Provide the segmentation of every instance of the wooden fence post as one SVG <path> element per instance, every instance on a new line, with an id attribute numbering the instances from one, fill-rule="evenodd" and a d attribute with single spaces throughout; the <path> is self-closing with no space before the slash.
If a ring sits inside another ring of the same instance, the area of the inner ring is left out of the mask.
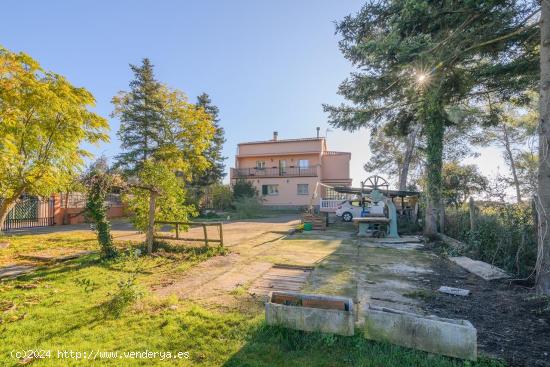
<path id="1" fill-rule="evenodd" d="M 176 239 L 179 239 L 179 224 L 180 223 L 176 222 L 176 229 L 175 227 L 176 231 Z"/>
<path id="2" fill-rule="evenodd" d="M 207 248 L 209 246 L 208 241 L 207 228 L 205 224 L 202 224 L 205 240 L 205 244 Z"/>
<path id="3" fill-rule="evenodd" d="M 220 246 L 222 247 L 224 246 L 223 239 L 223 223 L 219 223 L 219 230 Z"/>
<path id="4" fill-rule="evenodd" d="M 475 209 L 475 205 L 473 197 L 470 197 L 469 200 L 469 207 L 470 227 L 470 231 L 473 232 L 476 230 L 476 220 L 475 215 L 476 217 Z"/>

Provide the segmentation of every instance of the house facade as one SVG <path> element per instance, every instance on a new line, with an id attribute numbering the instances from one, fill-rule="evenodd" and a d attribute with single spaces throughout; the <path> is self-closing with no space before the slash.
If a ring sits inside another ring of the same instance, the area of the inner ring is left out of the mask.
<path id="1" fill-rule="evenodd" d="M 326 186 L 351 186 L 349 165 L 352 153 L 329 151 L 325 137 L 293 139 L 278 139 L 278 133 L 274 132 L 272 140 L 242 143 L 238 144 L 237 154 L 235 158 L 235 167 L 230 169 L 230 180 L 232 185 L 239 180 L 247 180 L 251 182 L 263 199 L 264 205 L 275 207 L 300 207 L 312 205 L 319 205 L 319 197 Z"/>

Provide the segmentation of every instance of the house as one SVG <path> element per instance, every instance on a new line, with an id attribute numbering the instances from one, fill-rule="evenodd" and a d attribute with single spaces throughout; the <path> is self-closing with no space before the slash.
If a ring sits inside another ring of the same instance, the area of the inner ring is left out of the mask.
<path id="1" fill-rule="evenodd" d="M 310 138 L 288 139 L 278 139 L 278 133 L 274 131 L 272 140 L 239 143 L 235 160 L 235 167 L 230 170 L 230 181 L 232 185 L 239 180 L 248 180 L 253 184 L 263 199 L 264 205 L 276 208 L 314 206 L 319 206 L 319 198 L 327 187 L 344 186 L 351 186 L 350 169 L 351 152 L 338 152 L 328 150 L 326 139 L 319 136 L 319 128 L 317 128 L 317 136 Z"/>

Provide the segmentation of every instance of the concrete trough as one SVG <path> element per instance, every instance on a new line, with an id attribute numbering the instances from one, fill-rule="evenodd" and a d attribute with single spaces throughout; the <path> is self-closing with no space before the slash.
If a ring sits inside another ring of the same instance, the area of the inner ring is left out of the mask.
<path id="1" fill-rule="evenodd" d="M 477 357 L 477 331 L 469 321 L 440 318 L 433 316 L 423 316 L 386 308 L 367 305 L 365 309 L 365 319 L 364 330 L 366 338 L 378 341 L 382 341 L 446 356 L 476 361 Z"/>
<path id="2" fill-rule="evenodd" d="M 350 298 L 322 295 L 314 295 L 291 292 L 271 292 L 265 306 L 266 321 L 268 325 L 275 325 L 297 330 L 330 333 L 348 336 L 354 335 L 354 331 L 355 319 L 352 300 Z"/>

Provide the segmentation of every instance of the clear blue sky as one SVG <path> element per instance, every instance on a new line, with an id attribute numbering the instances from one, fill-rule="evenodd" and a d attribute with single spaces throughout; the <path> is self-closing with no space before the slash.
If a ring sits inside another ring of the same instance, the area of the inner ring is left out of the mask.
<path id="1" fill-rule="evenodd" d="M 353 69 L 339 51 L 333 22 L 360 10 L 363 0 L 314 0 L 154 1 L 70 1 L 6 0 L 1 3 L 3 16 L 0 25 L 0 44 L 14 51 L 24 51 L 38 60 L 45 68 L 64 75 L 75 85 L 86 87 L 97 99 L 97 112 L 108 118 L 112 110 L 111 99 L 119 90 L 126 90 L 132 76 L 128 64 L 140 62 L 142 58 L 149 57 L 154 64 L 158 79 L 171 86 L 185 91 L 193 102 L 201 92 L 208 92 L 221 111 L 221 125 L 225 128 L 227 141 L 224 148 L 228 168 L 233 166 L 237 142 L 270 139 L 273 130 L 278 130 L 281 138 L 309 137 L 315 135 L 315 127 L 319 125 L 324 133 L 328 127 L 321 103 L 339 103 L 343 100 L 336 94 L 338 85 Z M 352 151 L 351 175 L 356 186 L 366 175 L 361 167 L 369 158 L 367 132 L 363 130 L 352 134 L 335 130 L 328 134 L 329 150 Z M 116 155 L 120 147 L 116 136 L 118 121 L 111 119 L 111 142 L 91 149 L 95 154 Z"/>

